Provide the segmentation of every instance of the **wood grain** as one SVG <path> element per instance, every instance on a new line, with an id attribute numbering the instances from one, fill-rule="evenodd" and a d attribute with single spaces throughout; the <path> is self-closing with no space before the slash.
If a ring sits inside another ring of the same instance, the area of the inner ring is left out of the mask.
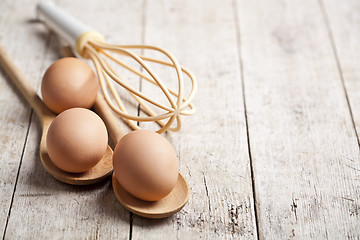
<path id="1" fill-rule="evenodd" d="M 250 173 L 241 85 L 234 16 L 231 1 L 149 1 L 146 6 L 144 43 L 162 46 L 174 54 L 181 64 L 193 71 L 198 80 L 199 88 L 194 103 L 198 111 L 193 117 L 183 117 L 183 127 L 179 133 L 170 133 L 165 135 L 172 143 L 178 153 L 180 160 L 180 171 L 188 181 L 192 190 L 191 198 L 182 211 L 169 219 L 157 221 L 152 221 L 134 216 L 132 238 L 141 239 L 145 236 L 149 239 L 220 239 L 224 238 L 245 239 L 256 239 L 256 233 Z M 167 72 L 158 69 L 160 76 L 166 76 Z M 144 91 L 148 90 L 146 85 L 141 85 Z M 166 83 L 171 85 L 167 78 Z"/>
<path id="2" fill-rule="evenodd" d="M 23 156 L 30 125 L 31 109 L 25 100 L 12 84 L 6 73 L 1 68 L 0 75 L 0 155 L 0 185 L 2 190 L 0 196 L 0 226 L 1 236 L 4 233 L 7 223 L 13 199 L 13 193 L 16 187 L 18 172 Z M 24 24 L 31 24 L 23 21 L 15 15 L 20 14 L 26 19 L 32 13 L 27 13 L 17 7 L 14 2 L 4 2 L 3 0 L 1 4 L 3 11 L 0 17 L 0 41 L 14 57 L 13 60 L 22 68 L 24 72 L 30 76 L 32 83 L 35 83 L 34 78 L 37 74 L 32 71 L 32 67 L 38 70 L 42 67 L 44 51 L 43 48 L 34 54 L 32 50 L 41 44 L 38 41 L 38 28 L 33 25 L 29 28 L 23 29 L 17 27 Z M 20 51 L 20 42 L 14 41 L 14 39 L 26 39 L 27 43 L 33 47 L 23 47 Z M 34 34 L 32 38 L 27 38 L 30 33 Z M 24 59 L 24 55 L 29 56 Z M 32 63 L 31 67 L 29 62 Z"/>
<path id="3" fill-rule="evenodd" d="M 357 200 L 360 185 L 359 178 L 360 161 L 357 140 L 333 50 L 319 2 L 315 1 L 237 1 L 241 43 L 241 57 L 243 61 L 246 101 L 251 155 L 253 162 L 259 232 L 260 239 L 356 239 L 359 235 L 359 218 Z"/>
<path id="4" fill-rule="evenodd" d="M 359 38 L 360 40 L 360 2 L 355 0 L 347 1 L 332 0 L 330 1 L 322 1 L 325 16 L 328 26 L 329 33 L 334 45 L 333 47 L 338 63 L 339 72 L 344 82 L 344 85 L 352 112 L 352 115 L 357 132 L 358 140 L 360 137 L 360 60 L 360 54 L 358 50 L 360 45 Z"/>

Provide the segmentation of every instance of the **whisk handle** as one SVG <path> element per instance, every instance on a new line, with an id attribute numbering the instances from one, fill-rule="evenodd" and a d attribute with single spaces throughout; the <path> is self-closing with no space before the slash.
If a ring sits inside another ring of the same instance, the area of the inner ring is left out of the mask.
<path id="1" fill-rule="evenodd" d="M 79 39 L 81 39 L 84 34 L 90 33 L 101 39 L 102 39 L 102 36 L 91 28 L 85 24 L 69 14 L 57 6 L 51 1 L 44 0 L 37 4 L 37 15 L 38 19 L 44 22 L 51 29 L 56 33 L 68 44 L 81 54 L 82 49 L 82 45 L 79 50 Z M 83 43 L 80 43 L 81 46 Z"/>
<path id="2" fill-rule="evenodd" d="M 55 32 L 63 38 L 66 42 L 72 46 L 74 46 L 77 38 L 83 33 L 88 31 L 92 31 L 92 29 L 69 14 L 58 7 L 53 2 L 44 0 L 38 3 L 37 6 L 37 16 L 39 20 L 43 21 L 47 25 Z"/>

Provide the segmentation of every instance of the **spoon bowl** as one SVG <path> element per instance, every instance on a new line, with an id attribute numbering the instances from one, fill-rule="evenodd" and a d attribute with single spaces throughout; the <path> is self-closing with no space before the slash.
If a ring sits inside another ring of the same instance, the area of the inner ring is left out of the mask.
<path id="1" fill-rule="evenodd" d="M 105 153 L 103 157 L 94 167 L 87 171 L 80 173 L 72 173 L 66 172 L 58 168 L 51 160 L 47 150 L 46 143 L 46 138 L 48 129 L 52 121 L 56 117 L 55 116 L 49 116 L 49 121 L 44 122 L 43 127 L 43 133 L 41 138 L 40 147 L 40 157 L 42 164 L 47 172 L 51 175 L 56 179 L 62 182 L 74 185 L 87 185 L 96 183 L 101 181 L 112 173 L 112 159 L 113 151 L 108 145 Z"/>
<path id="2" fill-rule="evenodd" d="M 88 171 L 81 173 L 68 173 L 56 167 L 49 157 L 46 145 L 46 138 L 49 127 L 56 116 L 56 115 L 49 110 L 45 105 L 32 87 L 27 79 L 12 61 L 6 53 L 4 49 L 0 46 L 0 63 L 25 98 L 36 112 L 41 122 L 42 128 L 42 135 L 40 145 L 40 156 L 42 164 L 47 172 L 56 179 L 62 182 L 74 185 L 84 185 L 93 184 L 99 182 L 111 174 L 113 170 L 112 165 L 112 156 L 113 152 L 109 145 L 103 157 L 98 164 Z"/>
<path id="3" fill-rule="evenodd" d="M 157 201 L 145 201 L 137 198 L 132 195 L 125 190 L 117 180 L 113 172 L 112 178 L 112 182 L 113 190 L 119 202 L 127 209 L 137 215 L 148 218 L 152 218 L 156 219 L 168 217 L 176 213 L 182 209 L 189 199 L 190 195 L 190 189 L 184 177 L 179 173 L 177 182 L 174 188 L 168 195 L 161 199 Z"/>

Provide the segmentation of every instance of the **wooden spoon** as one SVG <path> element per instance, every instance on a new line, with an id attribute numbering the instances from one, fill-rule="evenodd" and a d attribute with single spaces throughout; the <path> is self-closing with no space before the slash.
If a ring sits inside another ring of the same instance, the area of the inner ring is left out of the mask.
<path id="1" fill-rule="evenodd" d="M 44 104 L 31 86 L 29 82 L 8 56 L 0 45 L 0 63 L 10 77 L 40 118 L 43 129 L 40 145 L 40 153 L 41 161 L 45 169 L 55 178 L 63 182 L 75 185 L 84 185 L 96 183 L 102 180 L 112 173 L 112 151 L 109 145 L 103 159 L 94 167 L 90 170 L 86 172 L 78 174 L 68 173 L 61 170 L 53 164 L 48 154 L 46 147 L 46 138 L 48 129 L 55 116 Z M 161 200 L 152 202 L 144 201 L 136 198 L 125 191 L 118 182 L 113 173 L 112 181 L 114 193 L 121 204 L 130 211 L 138 215 L 149 218 L 163 218 L 168 217 L 181 210 L 188 200 L 190 195 L 190 189 L 184 177 L 179 173 L 178 181 L 171 193 Z M 95 111 L 101 116 L 106 125 L 112 139 L 116 143 L 120 140 L 123 134 L 118 125 L 117 120 L 112 113 L 102 96 L 98 94 L 94 107 Z"/>
<path id="2" fill-rule="evenodd" d="M 160 200 L 151 202 L 141 200 L 133 196 L 123 189 L 113 173 L 112 178 L 112 182 L 113 190 L 119 202 L 127 209 L 137 215 L 148 218 L 165 218 L 174 214 L 182 209 L 189 199 L 190 195 L 190 188 L 184 177 L 179 173 L 177 182 L 174 188 L 167 196 Z M 107 128 L 114 143 L 118 142 L 124 134 L 119 127 L 117 120 L 102 96 L 98 93 L 97 101 L 95 102 L 94 109 L 104 121 Z"/>
<path id="3" fill-rule="evenodd" d="M 127 192 L 120 184 L 117 180 L 113 172 L 112 179 L 112 183 L 115 195 L 119 201 L 125 208 L 134 213 L 140 216 L 148 218 L 165 218 L 170 216 L 176 213 L 182 209 L 185 205 L 189 199 L 190 193 L 190 189 L 184 177 L 183 177 L 179 171 L 178 180 L 173 190 L 165 197 L 157 201 L 144 201 L 137 198 Z"/>
<path id="4" fill-rule="evenodd" d="M 47 172 L 59 181 L 74 185 L 87 185 L 99 182 L 111 174 L 113 169 L 112 166 L 112 157 L 113 153 L 112 149 L 108 146 L 106 151 L 100 162 L 90 170 L 82 173 L 68 173 L 56 167 L 49 157 L 46 145 L 46 138 L 49 127 L 56 115 L 49 110 L 44 104 L 21 71 L 19 70 L 6 53 L 4 49 L 0 46 L 0 64 L 10 77 L 25 98 L 35 111 L 41 121 L 42 128 L 42 135 L 40 145 L 40 156 L 42 164 Z"/>

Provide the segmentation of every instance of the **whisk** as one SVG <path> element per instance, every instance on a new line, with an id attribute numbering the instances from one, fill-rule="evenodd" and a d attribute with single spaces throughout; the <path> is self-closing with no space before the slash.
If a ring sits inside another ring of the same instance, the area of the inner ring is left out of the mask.
<path id="1" fill-rule="evenodd" d="M 179 131 L 181 127 L 180 115 L 192 115 L 195 111 L 195 106 L 191 103 L 197 90 L 197 82 L 193 74 L 188 70 L 180 65 L 174 56 L 162 48 L 148 45 L 115 45 L 106 43 L 103 36 L 64 11 L 56 6 L 52 1 L 42 1 L 37 6 L 38 18 L 43 21 L 68 44 L 72 47 L 75 52 L 82 57 L 93 61 L 99 80 L 101 90 L 106 101 L 113 111 L 128 123 L 131 128 L 136 129 L 141 129 L 135 122 L 149 122 L 154 121 L 161 125 L 157 132 L 162 133 L 168 130 L 175 131 Z M 152 99 L 144 93 L 133 88 L 120 77 L 106 60 L 110 60 L 114 62 L 151 83 L 159 87 L 165 96 L 170 106 L 164 104 Z M 163 65 L 175 69 L 178 82 L 178 90 L 176 91 L 169 89 L 153 70 L 149 66 L 146 61 Z M 147 116 L 137 116 L 129 114 L 114 85 L 114 81 L 129 92 L 132 97 L 140 104 Z M 136 54 L 130 50 L 143 49 L 157 51 L 167 57 L 170 61 L 165 61 Z M 114 53 L 134 59 L 148 74 L 136 69 L 115 57 Z M 188 96 L 184 98 L 184 74 L 186 74 L 191 82 L 191 90 Z M 159 114 L 152 109 L 155 107 L 162 109 L 164 113 Z M 177 126 L 173 126 L 175 120 Z"/>

